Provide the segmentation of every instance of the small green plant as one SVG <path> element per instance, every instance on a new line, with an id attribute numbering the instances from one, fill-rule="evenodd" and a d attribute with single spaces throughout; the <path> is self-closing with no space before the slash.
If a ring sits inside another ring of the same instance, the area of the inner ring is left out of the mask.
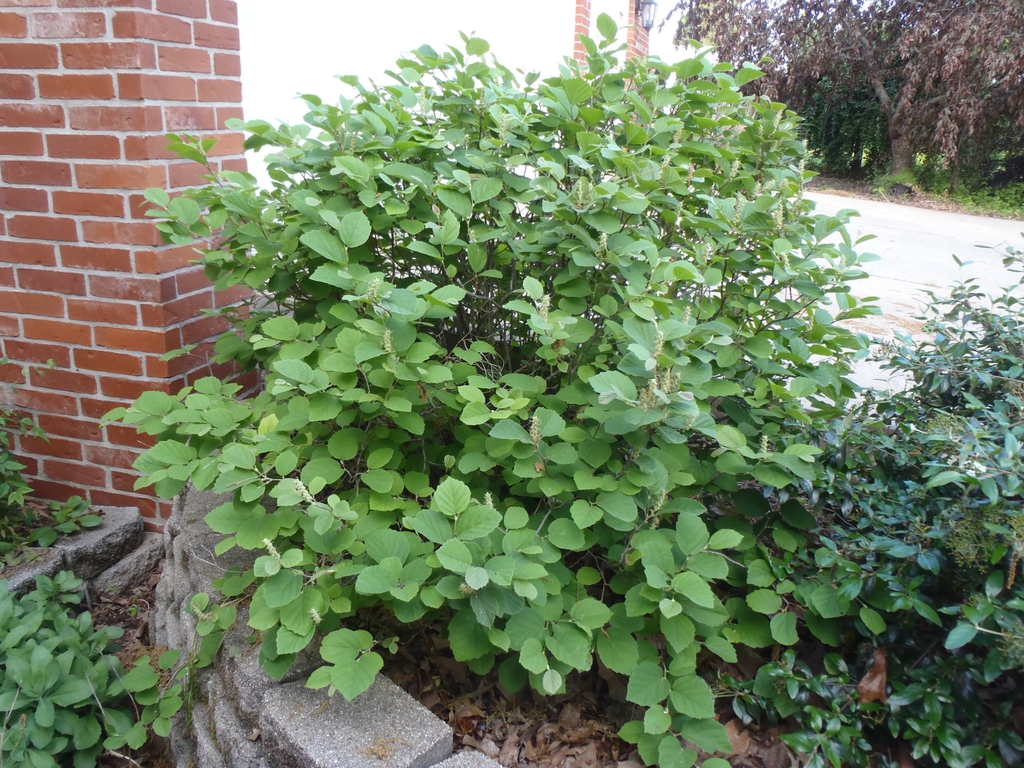
<path id="1" fill-rule="evenodd" d="M 7 581 L 0 581 L 0 667 L 5 671 L 0 681 L 0 766 L 41 768 L 66 764 L 66 757 L 73 757 L 76 768 L 94 765 L 104 746 L 104 737 L 116 741 L 131 730 L 134 721 L 128 709 L 122 708 L 125 690 L 121 682 L 122 666 L 110 652 L 121 631 L 117 628 L 94 628 L 88 611 L 74 616 L 74 608 L 81 602 L 80 581 L 70 572 L 63 572 L 52 578 L 36 576 L 36 589 L 16 600 L 9 594 Z"/>
<path id="2" fill-rule="evenodd" d="M 873 188 L 876 193 L 884 195 L 891 194 L 897 186 L 907 187 L 913 189 L 917 189 L 917 180 L 915 174 L 912 170 L 907 170 L 896 174 L 885 173 L 875 177 L 873 181 Z"/>

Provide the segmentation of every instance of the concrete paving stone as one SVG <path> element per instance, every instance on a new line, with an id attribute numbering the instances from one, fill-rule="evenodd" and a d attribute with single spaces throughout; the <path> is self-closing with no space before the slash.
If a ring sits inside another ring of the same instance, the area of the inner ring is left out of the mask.
<path id="1" fill-rule="evenodd" d="M 129 554 L 94 578 L 91 585 L 98 590 L 112 594 L 124 593 L 145 584 L 158 566 L 164 555 L 163 538 L 160 533 L 146 533 L 141 544 Z"/>
<path id="2" fill-rule="evenodd" d="M 3 571 L 0 578 L 8 580 L 10 593 L 14 595 L 20 595 L 30 591 L 35 588 L 35 576 L 44 575 L 51 578 L 65 568 L 64 553 L 59 550 L 50 549 L 42 550 L 36 559 Z"/>
<path id="3" fill-rule="evenodd" d="M 143 520 L 137 508 L 131 507 L 95 507 L 94 511 L 103 513 L 103 523 L 95 528 L 81 531 L 66 539 L 60 539 L 51 547 L 63 553 L 66 566 L 80 578 L 87 580 L 94 578 L 137 548 L 145 533 Z"/>
<path id="4" fill-rule="evenodd" d="M 453 755 L 449 758 L 435 765 L 434 768 L 502 768 L 501 764 L 480 752 L 470 751 L 465 751 Z"/>
<path id="5" fill-rule="evenodd" d="M 260 720 L 262 735 L 269 757 L 283 768 L 379 768 L 382 764 L 394 768 L 428 768 L 451 756 L 453 734 L 448 726 L 384 676 L 379 675 L 370 689 L 349 703 L 339 693 L 329 699 L 325 690 L 314 691 L 297 682 L 275 687 L 266 693 Z"/>

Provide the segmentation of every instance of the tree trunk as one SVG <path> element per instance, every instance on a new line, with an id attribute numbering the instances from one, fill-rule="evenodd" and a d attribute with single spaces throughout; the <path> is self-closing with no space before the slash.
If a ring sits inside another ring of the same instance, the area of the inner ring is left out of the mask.
<path id="1" fill-rule="evenodd" d="M 892 166 L 891 164 L 890 174 L 895 176 L 905 171 L 912 171 L 915 163 L 915 154 L 911 143 L 905 136 L 893 136 L 891 142 Z"/>

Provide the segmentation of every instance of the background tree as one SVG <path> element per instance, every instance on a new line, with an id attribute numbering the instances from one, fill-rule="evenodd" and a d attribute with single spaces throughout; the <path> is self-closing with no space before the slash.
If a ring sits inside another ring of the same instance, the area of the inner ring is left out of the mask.
<path id="1" fill-rule="evenodd" d="M 717 46 L 722 60 L 758 60 L 768 56 L 767 76 L 750 86 L 801 111 L 815 96 L 829 95 L 823 91 L 869 89 L 885 117 L 894 174 L 911 169 L 917 151 L 940 152 L 946 164 L 954 164 L 973 145 L 1005 137 L 1007 119 L 1018 134 L 1024 125 L 1024 4 L 1021 0 L 682 0 L 674 9 L 681 12 L 677 38 L 709 40 Z"/>

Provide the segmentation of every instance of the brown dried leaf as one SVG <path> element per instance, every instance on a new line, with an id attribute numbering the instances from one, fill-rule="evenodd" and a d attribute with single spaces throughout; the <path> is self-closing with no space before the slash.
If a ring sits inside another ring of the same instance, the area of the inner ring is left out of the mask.
<path id="1" fill-rule="evenodd" d="M 727 734 L 732 746 L 733 753 L 736 755 L 742 755 L 749 751 L 751 747 L 751 739 L 750 734 L 739 719 L 732 719 L 725 726 Z"/>
<path id="2" fill-rule="evenodd" d="M 887 703 L 886 689 L 887 685 L 887 657 L 884 649 L 878 648 L 873 655 L 873 664 L 858 684 L 857 689 L 863 703 L 879 701 L 883 704 Z"/>

